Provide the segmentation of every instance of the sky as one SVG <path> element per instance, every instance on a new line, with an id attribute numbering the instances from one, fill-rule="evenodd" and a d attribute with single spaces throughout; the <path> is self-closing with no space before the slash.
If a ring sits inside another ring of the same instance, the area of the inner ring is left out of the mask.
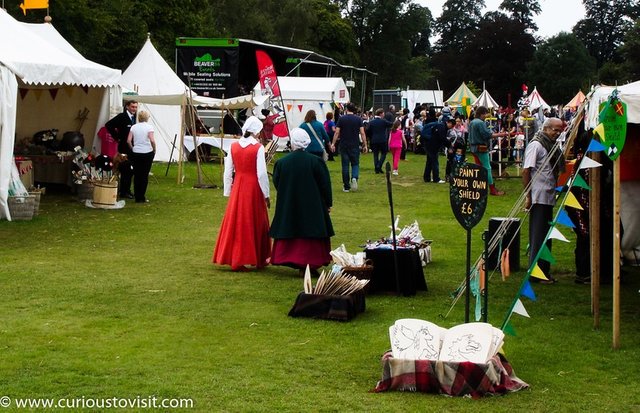
<path id="1" fill-rule="evenodd" d="M 535 34 L 546 38 L 551 37 L 562 31 L 571 32 L 573 27 L 578 21 L 584 17 L 585 13 L 584 7 L 581 0 L 539 0 L 542 11 L 539 15 L 535 16 L 535 21 L 538 26 L 538 32 Z M 431 11 L 434 18 L 439 17 L 442 11 L 442 6 L 446 0 L 413 0 L 419 4 L 428 7 Z M 496 11 L 503 0 L 485 0 L 486 7 L 484 11 Z"/>

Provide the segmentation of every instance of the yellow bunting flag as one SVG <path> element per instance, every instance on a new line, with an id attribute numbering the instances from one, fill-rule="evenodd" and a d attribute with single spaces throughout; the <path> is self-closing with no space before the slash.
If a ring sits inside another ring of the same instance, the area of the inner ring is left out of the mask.
<path id="1" fill-rule="evenodd" d="M 602 141 L 606 141 L 605 134 L 605 128 L 603 123 L 600 123 L 594 128 L 593 133 L 598 135 Z"/>
<path id="2" fill-rule="evenodd" d="M 544 280 L 548 280 L 548 279 L 544 273 L 540 268 L 537 263 L 536 263 L 534 267 L 531 271 L 530 275 L 533 277 Z"/>
<path id="3" fill-rule="evenodd" d="M 48 2 L 48 0 L 23 0 L 23 4 L 22 2 L 19 7 L 23 10 L 24 15 L 26 15 L 26 11 L 32 9 L 46 9 L 49 7 Z"/>
<path id="4" fill-rule="evenodd" d="M 568 193 L 565 200 L 565 206 L 568 206 L 576 209 L 583 210 L 583 208 L 572 192 L 568 192 Z"/>

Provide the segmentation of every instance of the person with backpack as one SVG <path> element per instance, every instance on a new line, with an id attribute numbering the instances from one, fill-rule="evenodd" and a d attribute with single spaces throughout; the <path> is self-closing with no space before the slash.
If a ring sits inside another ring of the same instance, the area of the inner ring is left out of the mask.
<path id="1" fill-rule="evenodd" d="M 440 152 L 443 147 L 448 147 L 448 142 L 446 139 L 446 127 L 444 123 L 436 121 L 434 121 L 424 125 L 421 133 L 421 140 L 424 146 L 426 154 L 426 163 L 423 178 L 424 182 L 445 183 L 445 181 L 440 179 L 439 172 L 439 162 L 438 157 Z"/>

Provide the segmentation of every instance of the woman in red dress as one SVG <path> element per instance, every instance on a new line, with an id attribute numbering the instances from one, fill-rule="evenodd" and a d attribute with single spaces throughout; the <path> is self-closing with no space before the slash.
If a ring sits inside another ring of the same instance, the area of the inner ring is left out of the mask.
<path id="1" fill-rule="evenodd" d="M 269 196 L 269 182 L 266 168 L 264 147 L 255 139 L 262 128 L 262 123 L 256 116 L 250 116 L 242 127 L 243 137 L 231 145 L 228 155 L 225 159 L 224 182 L 224 195 L 230 197 L 222 222 L 213 257 L 213 263 L 226 265 L 230 265 L 233 271 L 245 271 L 248 265 L 255 266 L 259 269 L 267 265 L 270 256 L 271 242 L 269 236 L 269 221 L 267 209 L 270 205 Z"/>

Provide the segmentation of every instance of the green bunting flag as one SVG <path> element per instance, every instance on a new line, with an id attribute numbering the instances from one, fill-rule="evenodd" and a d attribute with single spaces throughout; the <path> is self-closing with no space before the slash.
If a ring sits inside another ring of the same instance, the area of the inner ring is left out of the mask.
<path id="1" fill-rule="evenodd" d="M 506 323 L 503 328 L 503 332 L 506 334 L 508 334 L 515 337 L 516 335 L 515 329 L 513 327 L 510 322 L 508 322 Z"/>
<path id="2" fill-rule="evenodd" d="M 574 179 L 572 183 L 572 187 L 577 187 L 589 190 L 591 190 L 591 188 L 584 179 L 581 175 L 577 174 Z"/>
<path id="3" fill-rule="evenodd" d="M 543 243 L 540 253 L 539 258 L 551 264 L 555 264 L 556 261 L 545 243 L 544 245 Z"/>

